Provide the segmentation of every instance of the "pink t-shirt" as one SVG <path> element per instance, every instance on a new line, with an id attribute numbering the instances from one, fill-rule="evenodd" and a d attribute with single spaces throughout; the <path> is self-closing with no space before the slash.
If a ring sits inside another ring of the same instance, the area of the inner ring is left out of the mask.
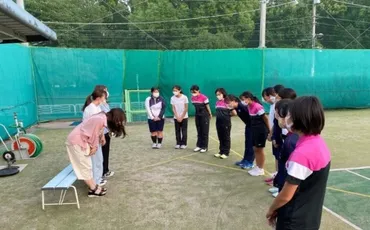
<path id="1" fill-rule="evenodd" d="M 301 136 L 297 143 L 294 152 L 290 156 L 286 164 L 287 171 L 288 175 L 289 175 L 300 180 L 304 180 L 312 174 L 313 172 L 318 171 L 326 167 L 331 160 L 331 156 L 330 151 L 322 137 L 318 135 Z"/>
<path id="2" fill-rule="evenodd" d="M 67 143 L 71 145 L 79 145 L 81 148 L 86 149 L 89 145 L 92 147 L 98 147 L 99 141 L 99 137 L 102 133 L 105 127 L 107 127 L 107 119 L 105 114 L 104 113 L 101 113 L 94 115 L 85 120 L 79 125 L 75 128 L 72 131 L 68 136 L 67 139 Z"/>

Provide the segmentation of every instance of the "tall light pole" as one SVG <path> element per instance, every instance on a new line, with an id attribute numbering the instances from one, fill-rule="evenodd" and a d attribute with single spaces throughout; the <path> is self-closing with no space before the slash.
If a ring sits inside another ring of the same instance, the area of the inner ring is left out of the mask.
<path id="1" fill-rule="evenodd" d="M 317 18 L 316 13 L 316 5 L 320 3 L 320 0 L 313 0 L 313 8 L 312 13 L 313 11 L 312 22 L 312 49 L 315 49 L 316 47 L 316 16 Z"/>
<path id="2" fill-rule="evenodd" d="M 260 0 L 261 5 L 260 8 L 260 35 L 259 44 L 259 48 L 265 48 L 266 46 L 266 16 L 267 2 L 268 4 L 269 0 Z"/>

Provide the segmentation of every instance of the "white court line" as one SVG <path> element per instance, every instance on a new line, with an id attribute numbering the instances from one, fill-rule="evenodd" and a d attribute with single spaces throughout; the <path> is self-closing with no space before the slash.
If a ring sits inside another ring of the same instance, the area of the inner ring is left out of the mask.
<path id="1" fill-rule="evenodd" d="M 358 176 L 365 179 L 370 181 L 370 178 L 367 177 L 352 171 L 348 170 L 345 170 L 348 172 Z"/>
<path id="2" fill-rule="evenodd" d="M 340 171 L 353 170 L 368 169 L 370 169 L 370 166 L 362 166 L 364 167 L 360 167 L 346 168 L 338 168 L 329 170 L 332 172 L 333 171 Z"/>
<path id="3" fill-rule="evenodd" d="M 350 226 L 354 229 L 358 230 L 362 230 L 362 229 L 349 221 L 343 217 L 336 213 L 330 209 L 324 206 L 323 207 L 325 211 L 326 209 L 326 211 L 339 219 Z"/>

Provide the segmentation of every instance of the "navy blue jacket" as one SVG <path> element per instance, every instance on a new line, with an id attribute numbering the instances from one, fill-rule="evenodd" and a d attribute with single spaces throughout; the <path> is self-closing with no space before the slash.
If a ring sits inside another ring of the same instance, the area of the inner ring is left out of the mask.
<path id="1" fill-rule="evenodd" d="M 283 187 L 287 176 L 286 164 L 292 152 L 295 150 L 296 144 L 299 138 L 298 134 L 293 133 L 289 132 L 286 137 L 280 151 L 278 163 L 278 172 L 274 179 L 274 186 L 280 189 L 279 190 L 280 192 Z"/>

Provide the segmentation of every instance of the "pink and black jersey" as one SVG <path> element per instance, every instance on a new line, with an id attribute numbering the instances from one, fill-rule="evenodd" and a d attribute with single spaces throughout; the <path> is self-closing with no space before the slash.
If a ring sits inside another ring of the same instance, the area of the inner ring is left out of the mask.
<path id="1" fill-rule="evenodd" d="M 256 102 L 252 102 L 252 103 L 248 105 L 248 108 L 251 119 L 251 126 L 254 127 L 264 127 L 266 126 L 264 121 L 263 118 L 264 114 L 265 116 L 265 111 L 262 105 Z"/>
<path id="2" fill-rule="evenodd" d="M 319 135 L 312 135 L 308 136 L 302 136 L 298 141 L 295 149 L 289 158 L 286 164 L 287 173 L 288 175 L 286 181 L 291 184 L 298 185 L 298 188 L 293 198 L 284 206 L 278 210 L 278 218 L 277 229 L 319 229 L 321 220 L 322 210 L 331 161 L 331 154 L 323 138 Z"/>
<path id="3" fill-rule="evenodd" d="M 207 110 L 206 105 L 209 104 L 209 100 L 205 95 L 201 94 L 198 94 L 200 95 L 190 97 L 193 105 L 194 105 L 195 109 L 195 115 L 198 116 L 208 116 L 209 114 Z"/>
<path id="4" fill-rule="evenodd" d="M 218 124 L 222 124 L 231 125 L 231 110 L 227 105 L 224 99 L 222 100 L 218 100 L 216 103 L 216 123 Z"/>

